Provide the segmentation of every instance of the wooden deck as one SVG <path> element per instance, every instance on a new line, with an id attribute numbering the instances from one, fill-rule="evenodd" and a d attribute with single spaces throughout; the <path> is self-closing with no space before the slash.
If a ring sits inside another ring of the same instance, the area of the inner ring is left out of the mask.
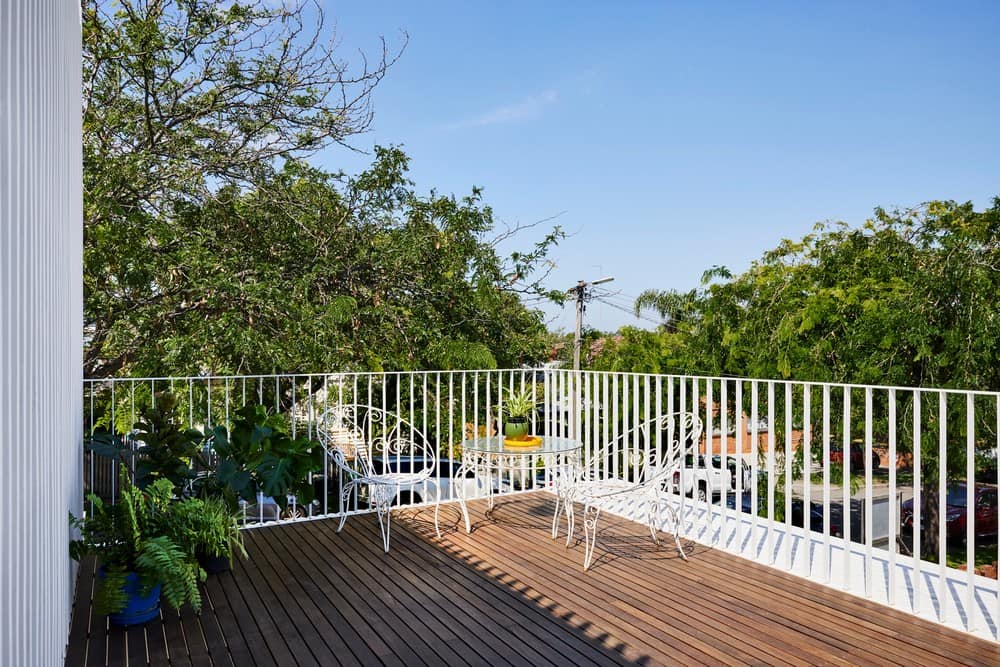
<path id="1" fill-rule="evenodd" d="M 605 515 L 591 572 L 582 572 L 582 543 L 567 548 L 547 536 L 553 507 L 550 495 L 538 493 L 500 499 L 488 518 L 481 503 L 472 505 L 474 528 L 470 536 L 458 530 L 458 507 L 442 507 L 443 540 L 435 539 L 431 510 L 404 510 L 394 516 L 391 553 L 384 555 L 374 516 L 353 517 L 340 535 L 333 521 L 302 522 L 246 531 L 249 560 L 238 564 L 234 572 L 211 578 L 205 586 L 203 613 L 164 611 L 162 619 L 139 628 L 108 630 L 105 619 L 91 613 L 94 566 L 81 567 L 67 665 L 308 665 L 361 664 L 370 665 L 795 664 L 870 665 L 1000 664 L 999 646 L 699 545 L 687 542 L 688 563 L 678 557 L 671 538 L 655 549 L 644 526 Z"/>

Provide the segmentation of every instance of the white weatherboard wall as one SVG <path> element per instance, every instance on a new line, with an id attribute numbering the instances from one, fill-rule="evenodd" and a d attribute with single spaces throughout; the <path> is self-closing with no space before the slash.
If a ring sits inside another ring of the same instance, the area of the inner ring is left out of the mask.
<path id="1" fill-rule="evenodd" d="M 78 0 L 0 0 L 0 477 L 0 665 L 58 665 L 63 659 L 69 627 L 75 570 L 68 556 L 68 512 L 81 510 L 81 468 L 82 404 L 80 396 L 82 355 L 81 33 Z"/>

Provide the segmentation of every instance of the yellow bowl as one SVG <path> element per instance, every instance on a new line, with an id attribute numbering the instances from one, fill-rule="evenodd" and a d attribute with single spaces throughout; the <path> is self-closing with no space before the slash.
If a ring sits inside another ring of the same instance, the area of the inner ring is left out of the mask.
<path id="1" fill-rule="evenodd" d="M 529 436 L 523 440 L 517 440 L 504 438 L 504 443 L 505 447 L 514 448 L 524 448 L 541 446 L 542 438 L 539 436 Z"/>

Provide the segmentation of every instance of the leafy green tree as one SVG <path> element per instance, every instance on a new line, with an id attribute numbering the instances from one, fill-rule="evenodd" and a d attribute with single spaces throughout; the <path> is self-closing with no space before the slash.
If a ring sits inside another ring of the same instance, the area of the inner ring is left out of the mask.
<path id="1" fill-rule="evenodd" d="M 705 285 L 686 302 L 694 304 L 695 315 L 678 320 L 686 366 L 718 374 L 868 384 L 1000 390 L 1000 339 L 994 329 L 1000 316 L 1000 198 L 991 207 L 977 213 L 971 203 L 931 202 L 913 210 L 891 211 L 880 209 L 861 228 L 822 225 L 798 242 L 784 241 L 739 276 L 717 267 L 706 274 Z M 925 396 L 922 442 L 924 516 L 932 527 L 937 519 L 938 449 L 937 412 Z M 948 434 L 963 446 L 946 447 L 949 476 L 965 470 L 964 415 L 951 410 Z M 908 428 L 913 408 L 911 396 L 899 405 L 900 428 Z M 936 531 L 924 531 L 925 555 L 937 552 Z M 995 436 L 989 417 L 977 425 L 977 433 Z M 672 294 L 665 304 L 684 302 L 686 295 Z"/>
<path id="2" fill-rule="evenodd" d="M 607 337 L 602 350 L 594 359 L 590 366 L 590 370 L 620 372 L 661 373 L 675 372 L 678 368 L 680 347 L 684 344 L 677 336 L 663 331 L 651 331 L 627 326 L 621 328 L 616 335 Z"/>
<path id="3" fill-rule="evenodd" d="M 544 267 L 545 253 L 562 235 L 556 228 L 529 252 L 504 260 L 488 238 L 495 223 L 478 190 L 463 199 L 439 195 L 419 196 L 406 176 L 408 160 L 400 150 L 379 148 L 372 168 L 352 179 L 336 178 L 297 162 L 290 163 L 265 186 L 243 192 L 231 185 L 203 204 L 176 202 L 170 216 L 146 218 L 146 237 L 107 245 L 131 256 L 129 266 L 105 266 L 107 283 L 128 289 L 91 290 L 87 308 L 104 313 L 109 331 L 91 342 L 90 356 L 103 368 L 125 367 L 134 374 L 255 373 L 474 367 L 489 368 L 543 358 L 545 329 L 538 313 L 523 306 L 520 296 L 546 294 L 535 273 Z"/>
<path id="4" fill-rule="evenodd" d="M 348 142 L 372 121 L 371 94 L 400 53 L 382 44 L 381 56 L 352 69 L 323 40 L 323 14 L 314 4 L 241 1 L 221 4 L 206 0 L 83 0 L 85 372 L 88 376 L 279 372 L 505 365 L 541 356 L 544 328 L 539 315 L 522 306 L 521 295 L 546 296 L 539 282 L 546 254 L 562 234 L 556 229 L 527 250 L 502 258 L 496 252 L 493 215 L 477 189 L 463 199 L 439 195 L 419 196 L 405 176 L 408 158 L 396 149 L 378 149 L 372 167 L 355 178 L 325 174 L 304 161 L 318 149 Z"/>

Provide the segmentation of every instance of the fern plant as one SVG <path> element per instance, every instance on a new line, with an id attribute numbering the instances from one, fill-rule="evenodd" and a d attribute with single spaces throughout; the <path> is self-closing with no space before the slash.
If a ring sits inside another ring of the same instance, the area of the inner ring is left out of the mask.
<path id="1" fill-rule="evenodd" d="M 174 532 L 172 536 L 175 542 L 184 546 L 189 556 L 196 558 L 206 556 L 216 556 L 228 559 L 231 565 L 234 554 L 240 554 L 244 559 L 248 557 L 244 545 L 238 519 L 223 500 L 217 497 L 211 497 L 204 499 L 191 499 L 177 505 L 174 511 L 176 520 L 171 522 Z"/>
<path id="2" fill-rule="evenodd" d="M 96 555 L 105 573 L 95 596 L 95 608 L 102 614 L 121 612 L 128 603 L 123 589 L 128 573 L 134 572 L 138 575 L 142 592 L 147 594 L 158 584 L 162 585 L 161 597 L 177 610 L 188 601 L 196 610 L 200 608 L 199 580 L 204 580 L 204 574 L 184 543 L 177 541 L 179 520 L 190 500 L 176 501 L 172 499 L 173 483 L 165 478 L 154 481 L 144 490 L 134 485 L 126 466 L 122 464 L 119 471 L 120 497 L 116 504 L 107 504 L 94 494 L 87 495 L 94 510 L 82 520 L 70 514 L 70 524 L 79 529 L 81 537 L 70 542 L 70 556 L 78 561 L 86 555 Z"/>

